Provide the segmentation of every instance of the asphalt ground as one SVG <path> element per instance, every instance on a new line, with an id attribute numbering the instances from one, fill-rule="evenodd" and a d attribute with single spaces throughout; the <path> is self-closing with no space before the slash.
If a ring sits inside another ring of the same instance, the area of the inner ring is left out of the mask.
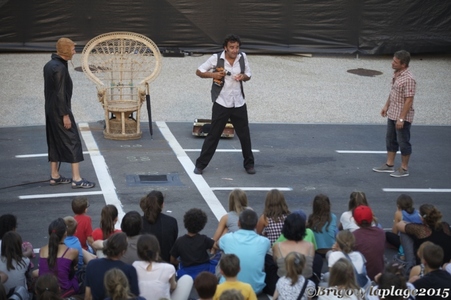
<path id="1" fill-rule="evenodd" d="M 182 221 L 184 212 L 193 207 L 199 207 L 207 213 L 209 220 L 203 232 L 212 237 L 219 219 L 228 208 L 228 193 L 235 188 L 243 188 L 249 197 L 249 205 L 259 214 L 263 212 L 265 195 L 268 189 L 277 188 L 283 190 L 290 210 L 301 209 L 310 214 L 312 198 L 319 193 L 328 195 L 332 204 L 332 210 L 338 217 L 346 210 L 350 192 L 358 190 L 365 192 L 370 204 L 383 227 L 391 227 L 397 197 L 402 193 L 411 194 L 417 208 L 424 203 L 434 203 L 444 214 L 444 220 L 450 222 L 448 213 L 451 208 L 451 163 L 449 159 L 451 128 L 446 126 L 412 126 L 413 155 L 411 159 L 410 176 L 403 178 L 392 178 L 389 174 L 372 172 L 372 168 L 384 162 L 384 140 L 385 126 L 373 125 L 339 125 L 251 124 L 251 131 L 257 174 L 249 175 L 244 171 L 238 138 L 222 139 L 213 159 L 202 175 L 193 174 L 194 163 L 204 139 L 191 135 L 192 123 L 172 123 L 156 122 L 152 140 L 144 122 L 143 139 L 132 141 L 112 141 L 103 138 L 103 123 L 79 124 L 84 141 L 85 161 L 81 163 L 82 176 L 97 183 L 96 188 L 87 190 L 71 189 L 70 185 L 50 186 L 44 126 L 0 128 L 1 162 L 2 167 L 0 193 L 1 213 L 12 213 L 18 216 L 19 224 L 18 233 L 37 248 L 47 243 L 47 226 L 54 219 L 72 214 L 70 203 L 75 195 L 88 195 L 90 205 L 88 213 L 92 218 L 94 228 L 99 225 L 101 208 L 107 203 L 114 203 L 125 212 L 136 210 L 140 212 L 139 203 L 142 196 L 154 189 L 162 190 L 166 196 L 164 211 L 178 219 L 181 234 L 185 232 Z M 61 174 L 70 177 L 70 165 L 62 163 Z"/>

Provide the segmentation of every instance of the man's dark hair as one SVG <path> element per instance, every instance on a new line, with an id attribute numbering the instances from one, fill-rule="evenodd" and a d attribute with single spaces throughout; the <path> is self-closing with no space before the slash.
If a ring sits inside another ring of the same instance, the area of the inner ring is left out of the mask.
<path id="1" fill-rule="evenodd" d="M 241 41 L 239 36 L 238 35 L 230 34 L 226 36 L 223 43 L 223 47 L 225 47 L 227 46 L 229 42 L 238 42 L 239 46 L 241 46 Z"/>
<path id="2" fill-rule="evenodd" d="M 439 269 L 443 263 L 444 256 L 444 252 L 442 247 L 438 245 L 434 244 L 429 244 L 431 245 L 426 245 L 423 250 L 423 258 L 426 262 L 430 269 Z"/>
<path id="3" fill-rule="evenodd" d="M 9 231 L 11 231 L 17 228 L 17 217 L 11 214 L 5 214 L 1 216 L 0 217 L 0 239 L 2 239 L 4 234 Z"/>
<path id="4" fill-rule="evenodd" d="M 258 216 L 256 212 L 251 209 L 246 209 L 240 214 L 239 218 L 240 226 L 241 229 L 250 230 L 254 230 L 257 224 L 258 220 Z"/>
<path id="5" fill-rule="evenodd" d="M 107 239 L 106 244 L 103 250 L 103 252 L 106 256 L 110 258 L 114 258 L 119 256 L 124 253 L 127 249 L 128 245 L 126 234 L 122 232 L 117 232 L 112 235 Z"/>
<path id="6" fill-rule="evenodd" d="M 403 64 L 407 67 L 409 66 L 410 60 L 410 53 L 404 50 L 399 50 L 401 51 L 397 51 L 394 55 L 398 60 L 399 58 L 400 63 Z"/>
<path id="7" fill-rule="evenodd" d="M 296 213 L 292 213 L 286 217 L 282 230 L 282 233 L 287 240 L 297 241 L 301 241 L 305 236 L 306 232 L 306 225 L 305 221 L 300 215 Z"/>
<path id="8" fill-rule="evenodd" d="M 388 272 L 384 272 L 380 277 L 378 281 L 378 289 L 383 290 L 389 290 L 394 288 L 396 290 L 403 290 L 407 289 L 406 283 L 404 277 L 394 273 Z M 400 300 L 404 299 L 402 295 L 396 295 L 396 292 L 395 295 L 386 295 L 384 299 L 395 300 Z"/>
<path id="9" fill-rule="evenodd" d="M 205 271 L 203 271 L 197 275 L 194 281 L 194 287 L 196 290 L 199 297 L 204 299 L 213 298 L 214 294 L 215 294 L 218 283 L 218 281 L 217 277 L 213 274 L 209 272 Z"/>
<path id="10" fill-rule="evenodd" d="M 240 261 L 238 257 L 234 254 L 226 254 L 221 257 L 220 264 L 220 268 L 224 275 L 224 276 L 229 277 L 236 277 L 240 270 Z"/>
<path id="11" fill-rule="evenodd" d="M 204 228 L 206 224 L 208 219 L 206 213 L 201 210 L 197 208 L 192 208 L 185 213 L 184 218 L 184 225 L 188 232 L 193 234 L 197 234 L 199 232 Z"/>
<path id="12" fill-rule="evenodd" d="M 122 220 L 121 225 L 121 230 L 129 237 L 131 237 L 139 235 L 142 229 L 142 219 L 140 215 L 137 211 L 130 211 L 125 214 Z"/>

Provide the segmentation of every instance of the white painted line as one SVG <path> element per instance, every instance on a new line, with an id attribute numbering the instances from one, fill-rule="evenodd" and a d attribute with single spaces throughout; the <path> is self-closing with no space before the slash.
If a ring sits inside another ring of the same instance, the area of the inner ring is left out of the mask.
<path id="1" fill-rule="evenodd" d="M 337 153 L 346 154 L 385 154 L 388 152 L 386 151 L 363 151 L 345 150 L 336 150 Z M 400 152 L 401 151 L 396 152 L 399 154 Z"/>
<path id="2" fill-rule="evenodd" d="M 49 155 L 46 153 L 43 153 L 39 154 L 31 154 L 19 155 L 15 155 L 15 158 L 31 158 L 42 157 L 46 157 Z M 83 151 L 83 154 L 89 154 L 89 151 Z"/>
<path id="3" fill-rule="evenodd" d="M 202 175 L 197 175 L 193 173 L 195 166 L 169 129 L 166 123 L 161 121 L 156 123 L 160 131 L 172 149 L 188 175 L 191 179 L 197 188 L 215 216 L 218 220 L 227 213 L 226 211 L 203 177 Z"/>
<path id="4" fill-rule="evenodd" d="M 115 205 L 118 210 L 118 221 L 115 226 L 116 228 L 120 228 L 120 224 L 122 219 L 124 215 L 123 206 L 117 195 L 115 186 L 109 172 L 108 167 L 103 156 L 101 154 L 96 143 L 87 123 L 80 123 L 79 126 L 81 134 L 91 158 L 96 175 L 97 175 L 98 183 L 103 193 L 106 204 L 111 204 Z"/>
<path id="5" fill-rule="evenodd" d="M 229 191 L 236 189 L 240 189 L 244 191 L 269 191 L 273 189 L 276 189 L 280 191 L 292 191 L 293 189 L 294 188 L 286 187 L 211 187 L 212 190 L 221 191 L 226 191 L 231 190 Z"/>
<path id="6" fill-rule="evenodd" d="M 96 195 L 101 195 L 104 193 L 101 191 L 90 191 L 88 192 L 81 192 L 61 193 L 43 194 L 25 195 L 19 196 L 19 199 L 35 199 L 52 198 L 71 197 L 83 196 Z"/>
<path id="7" fill-rule="evenodd" d="M 32 199 L 66 197 L 71 197 L 85 195 L 103 195 L 106 204 L 112 204 L 116 206 L 118 210 L 118 221 L 115 226 L 116 228 L 120 228 L 120 223 L 124 214 L 122 205 L 116 193 L 114 184 L 110 175 L 104 158 L 101 154 L 87 123 L 79 123 L 79 127 L 81 135 L 86 145 L 88 151 L 82 152 L 85 154 L 89 154 L 91 158 L 101 191 L 72 192 L 72 193 L 43 194 L 39 195 L 27 195 L 19 196 L 19 199 Z M 48 156 L 45 154 L 32 154 L 30 155 L 16 155 L 17 158 Z"/>
<path id="8" fill-rule="evenodd" d="M 386 192 L 403 192 L 407 193 L 411 192 L 428 193 L 451 193 L 451 189 L 435 189 L 431 188 L 427 189 L 413 188 L 383 188 L 382 190 Z"/>
<path id="9" fill-rule="evenodd" d="M 241 153 L 243 151 L 240 149 L 218 149 L 214 152 L 237 152 Z M 202 150 L 200 149 L 182 149 L 186 152 L 199 152 Z M 251 151 L 256 153 L 261 151 L 260 150 L 254 149 Z"/>

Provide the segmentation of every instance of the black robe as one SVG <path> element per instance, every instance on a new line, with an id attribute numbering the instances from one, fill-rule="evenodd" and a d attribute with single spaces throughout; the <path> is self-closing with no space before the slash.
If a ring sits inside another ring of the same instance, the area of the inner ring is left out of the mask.
<path id="1" fill-rule="evenodd" d="M 67 61 L 53 53 L 51 59 L 44 67 L 44 84 L 45 104 L 46 130 L 48 149 L 48 158 L 50 162 L 59 162 L 76 163 L 83 160 L 82 146 L 76 123 L 71 110 L 71 101 L 73 85 L 67 67 Z M 70 129 L 64 128 L 63 119 L 63 115 L 69 115 L 72 125 Z"/>

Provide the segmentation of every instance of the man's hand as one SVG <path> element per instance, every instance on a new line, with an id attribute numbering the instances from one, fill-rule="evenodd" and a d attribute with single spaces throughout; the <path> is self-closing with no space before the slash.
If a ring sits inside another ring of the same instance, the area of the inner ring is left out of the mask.
<path id="1" fill-rule="evenodd" d="M 387 117 L 387 113 L 388 109 L 386 106 L 384 106 L 381 111 L 380 113 L 382 117 Z"/>
<path id="2" fill-rule="evenodd" d="M 211 73 L 213 74 L 213 78 L 217 80 L 222 80 L 226 74 L 225 70 L 223 69 L 225 68 L 218 67 L 220 68 L 216 68 L 216 72 Z"/>
<path id="3" fill-rule="evenodd" d="M 402 122 L 398 119 L 396 122 L 396 129 L 399 130 L 403 128 L 404 124 L 404 122 Z"/>
<path id="4" fill-rule="evenodd" d="M 71 121 L 69 117 L 69 115 L 64 115 L 63 118 L 63 122 L 64 128 L 69 129 L 71 128 Z"/>
<path id="5" fill-rule="evenodd" d="M 233 78 L 237 81 L 244 81 L 245 79 L 245 74 L 239 74 L 237 75 Z"/>

